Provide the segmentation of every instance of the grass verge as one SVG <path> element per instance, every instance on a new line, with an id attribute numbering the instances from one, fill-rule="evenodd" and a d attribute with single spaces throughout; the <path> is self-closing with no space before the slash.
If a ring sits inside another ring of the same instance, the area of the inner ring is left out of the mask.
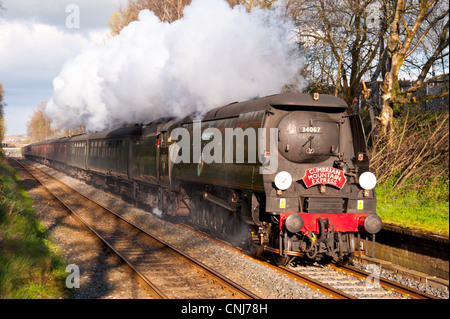
<path id="1" fill-rule="evenodd" d="M 397 119 L 392 140 L 379 139 L 377 144 L 371 146 L 371 168 L 376 174 L 379 182 L 376 188 L 377 196 L 377 211 L 383 221 L 401 226 L 424 230 L 444 235 L 449 235 L 449 110 L 438 112 L 426 112 L 414 110 L 407 111 Z"/>
<path id="2" fill-rule="evenodd" d="M 448 195 L 448 184 L 442 183 L 440 187 L 425 184 L 420 188 L 412 190 L 408 190 L 407 184 L 403 188 L 397 190 L 392 187 L 393 183 L 392 180 L 378 185 L 376 189 L 377 193 L 377 212 L 384 222 L 393 224 L 404 227 L 409 227 L 449 236 L 449 202 L 442 197 Z"/>
<path id="3" fill-rule="evenodd" d="M 16 172 L 4 159 L 0 157 L 0 298 L 15 299 L 48 299 L 63 298 L 69 296 L 70 291 L 65 287 L 65 264 L 57 249 L 48 239 L 46 230 L 35 214 L 31 200 L 21 185 L 20 179 Z"/>

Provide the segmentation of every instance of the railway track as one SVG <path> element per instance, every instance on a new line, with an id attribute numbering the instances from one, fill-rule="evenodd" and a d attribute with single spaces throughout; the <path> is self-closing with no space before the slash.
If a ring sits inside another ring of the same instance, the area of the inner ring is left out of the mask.
<path id="1" fill-rule="evenodd" d="M 378 279 L 372 280 L 372 277 L 366 277 L 370 279 L 366 282 L 366 278 L 358 278 L 347 272 L 335 269 L 327 265 L 313 264 L 315 265 L 291 267 L 288 269 L 293 272 L 297 272 L 303 275 L 311 278 L 345 293 L 352 296 L 355 299 L 398 299 L 405 298 L 405 296 L 391 290 L 385 288 L 378 284 Z"/>
<path id="2" fill-rule="evenodd" d="M 344 272 L 348 275 L 356 277 L 363 281 L 367 282 L 368 278 L 372 281 L 377 284 L 381 287 L 388 290 L 409 298 L 414 299 L 440 299 L 430 295 L 414 289 L 386 279 L 378 276 L 350 266 L 346 265 L 342 265 L 334 263 L 327 265 L 334 270 Z"/>
<path id="3" fill-rule="evenodd" d="M 189 225 L 183 224 L 177 224 L 182 228 L 213 242 L 226 248 L 242 255 L 258 263 L 262 264 L 271 269 L 281 273 L 286 276 L 298 282 L 324 294 L 328 297 L 335 299 L 356 299 L 355 297 L 342 291 L 315 279 L 303 274 L 294 271 L 286 267 L 282 267 L 274 265 L 269 260 L 262 258 L 255 258 L 242 250 L 238 248 L 233 247 L 228 243 L 222 240 L 211 237 L 209 234 L 197 230 Z"/>
<path id="4" fill-rule="evenodd" d="M 238 253 L 242 254 L 256 262 L 260 263 L 310 287 L 334 299 L 399 299 L 403 298 L 416 299 L 438 299 L 438 298 L 414 289 L 380 277 L 377 274 L 365 272 L 350 266 L 333 263 L 326 265 L 315 264 L 311 265 L 283 266 L 277 266 L 265 259 L 255 258 L 242 250 L 232 247 L 224 241 L 215 239 L 208 234 L 197 230 L 188 225 L 181 224 L 179 226 L 189 231 L 194 232 L 203 237 Z"/>
<path id="5" fill-rule="evenodd" d="M 416 290 L 390 281 L 359 270 L 355 268 L 341 265 L 331 264 L 325 266 L 321 265 L 315 265 L 291 267 L 279 267 L 266 260 L 255 259 L 247 255 L 246 257 L 277 271 L 292 279 L 310 287 L 315 290 L 320 292 L 329 297 L 337 299 L 373 298 L 380 299 L 384 298 L 391 299 L 396 298 L 431 299 L 435 297 L 420 292 Z M 183 297 L 183 293 L 168 295 L 156 288 L 161 285 L 155 279 L 151 280 L 146 275 L 141 272 L 139 267 L 135 267 L 133 263 L 127 260 L 125 255 L 121 257 L 132 269 L 136 268 L 135 272 L 137 276 L 151 292 L 152 296 L 156 298 L 196 298 L 188 296 Z M 232 247 L 224 241 L 215 239 L 208 234 L 196 230 L 190 226 L 179 224 L 178 226 L 195 233 L 197 235 L 226 247 L 227 249 L 244 254 L 241 250 Z M 232 290 L 231 297 L 227 296 L 223 297 L 203 296 L 199 294 L 197 298 L 256 298 L 252 293 L 239 297 L 239 288 Z M 117 230 L 128 226 L 118 226 L 119 222 L 110 222 L 111 225 L 116 225 L 114 230 L 110 229 L 109 232 L 113 234 L 110 241 L 119 243 L 120 235 L 116 234 Z M 164 262 L 152 264 L 156 268 L 160 268 L 163 270 L 169 269 L 168 265 Z M 108 241 L 106 244 L 113 250 L 119 252 L 125 248 L 118 245 L 110 245 Z M 169 277 L 173 275 L 170 271 L 166 273 L 161 272 L 159 277 Z M 142 255 L 146 254 L 134 251 L 131 249 L 129 254 Z M 185 283 L 184 288 L 192 286 L 197 286 L 194 284 Z M 186 268 L 189 266 L 178 266 L 178 268 Z M 147 242 L 142 245 L 151 247 Z M 115 214 L 108 210 L 109 215 Z M 43 176 L 49 176 L 42 171 Z M 158 260 L 158 255 L 154 255 L 156 259 Z M 178 280 L 174 285 L 180 284 Z M 122 218 L 116 215 L 116 219 Z M 224 286 L 219 290 L 225 290 Z M 79 193 L 78 196 L 85 197 Z M 90 230 L 96 232 L 95 228 Z M 146 255 L 151 256 L 151 252 Z M 160 248 L 156 248 L 152 250 L 157 250 Z M 206 290 L 209 290 L 206 284 Z M 142 260 L 139 256 L 137 259 Z M 374 285 L 370 285 L 373 281 Z"/>
<path id="6" fill-rule="evenodd" d="M 136 276 L 150 293 L 153 298 L 162 298 L 195 299 L 199 298 L 212 299 L 220 298 L 237 299 L 257 299 L 257 296 L 198 261 L 124 219 L 110 210 L 88 198 L 42 171 L 22 161 L 16 162 L 23 167 L 72 213 L 97 236 L 135 272 Z"/>

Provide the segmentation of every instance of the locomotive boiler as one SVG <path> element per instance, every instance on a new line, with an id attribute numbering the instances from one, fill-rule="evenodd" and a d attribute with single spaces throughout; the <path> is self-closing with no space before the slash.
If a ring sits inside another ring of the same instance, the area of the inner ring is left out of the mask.
<path id="1" fill-rule="evenodd" d="M 27 146 L 23 151 L 25 157 L 47 163 L 104 188 L 108 188 L 167 216 L 185 219 L 197 227 L 237 245 L 246 245 L 259 254 L 265 251 L 271 253 L 278 264 L 285 264 L 295 258 L 344 260 L 358 249 L 357 238 L 360 233 L 376 234 L 381 228 L 381 220 L 376 214 L 375 176 L 369 172 L 369 163 L 363 128 L 358 114 L 349 114 L 345 101 L 330 95 L 287 93 L 226 105 L 212 110 L 200 117 L 196 113 L 181 119 L 171 117 L 158 119 L 147 124 L 50 141 Z"/>

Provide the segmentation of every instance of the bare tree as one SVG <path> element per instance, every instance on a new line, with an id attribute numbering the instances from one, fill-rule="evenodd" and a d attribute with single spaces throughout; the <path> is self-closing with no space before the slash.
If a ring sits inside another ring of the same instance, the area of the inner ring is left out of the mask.
<path id="1" fill-rule="evenodd" d="M 448 90 L 438 95 L 419 97 L 415 93 L 426 84 L 437 77 L 449 76 L 445 68 L 441 69 L 441 74 L 427 79 L 431 69 L 436 62 L 449 54 L 448 48 L 449 44 L 449 25 L 448 0 L 398 0 L 393 7 L 393 19 L 391 24 L 384 54 L 386 61 L 386 69 L 383 75 L 383 103 L 381 113 L 378 119 L 381 125 L 381 132 L 391 135 L 393 130 L 393 109 L 401 105 L 412 104 L 439 97 L 448 96 Z M 416 74 L 412 86 L 404 92 L 400 91 L 399 76 L 402 68 L 409 65 L 414 67 Z"/>
<path id="2" fill-rule="evenodd" d="M 394 109 L 397 113 L 401 105 L 417 103 L 425 100 L 448 95 L 448 87 L 444 93 L 420 97 L 417 90 L 439 77 L 448 77 L 448 52 L 449 43 L 448 0 L 344 0 L 340 1 L 324 0 L 284 0 L 286 9 L 295 21 L 299 31 L 299 40 L 307 55 L 309 76 L 316 87 L 328 87 L 329 92 L 342 96 L 349 105 L 354 97 L 362 91 L 368 101 L 372 127 L 379 126 L 381 133 L 391 133 Z M 379 107 L 373 98 L 378 79 L 383 80 L 383 103 Z M 402 92 L 399 85 L 399 76 L 409 79 L 412 83 L 411 87 Z M 362 86 L 363 81 L 370 82 L 370 86 Z"/>
<path id="3" fill-rule="evenodd" d="M 334 94 L 339 95 L 342 91 L 342 96 L 349 105 L 355 96 L 361 89 L 361 80 L 377 67 L 376 59 L 379 48 L 383 41 L 383 35 L 380 35 L 380 29 L 375 17 L 377 0 L 345 0 L 341 1 L 325 0 L 290 0 L 285 2 L 286 8 L 298 26 L 300 43 L 308 53 L 311 63 L 309 63 L 310 72 L 315 75 L 325 76 L 327 81 L 331 81 L 330 85 L 334 87 Z"/>
<path id="4" fill-rule="evenodd" d="M 431 68 L 437 60 L 448 55 L 449 36 L 448 1 L 430 0 L 398 0 L 394 9 L 394 18 L 390 27 L 389 37 L 387 41 L 386 51 L 388 67 L 384 75 L 383 90 L 383 103 L 381 115 L 379 116 L 382 132 L 392 134 L 393 107 L 400 104 L 412 104 L 434 98 L 448 95 L 448 90 L 436 96 L 418 97 L 415 93 L 420 88 L 437 77 L 426 80 Z M 399 80 L 399 72 L 408 62 L 415 66 L 418 73 L 411 87 L 404 92 L 400 91 Z M 425 58 L 421 64 L 417 64 L 411 61 L 417 54 Z M 430 41 L 431 30 L 437 35 L 437 41 L 435 40 L 433 47 L 427 47 L 434 42 Z M 448 75 L 443 69 L 440 77 Z M 418 50 L 422 47 L 428 50 Z"/>
<path id="5" fill-rule="evenodd" d="M 113 36 L 119 34 L 122 29 L 132 21 L 138 20 L 139 11 L 146 9 L 153 11 L 154 13 L 161 21 L 170 23 L 183 17 L 183 11 L 184 7 L 190 4 L 192 0 L 129 0 L 127 5 L 123 10 L 122 8 L 111 16 L 108 25 Z M 231 7 L 238 5 L 243 5 L 249 11 L 253 8 L 258 7 L 268 9 L 272 7 L 272 5 L 278 0 L 227 0 Z"/>
<path id="6" fill-rule="evenodd" d="M 270 9 L 277 0 L 227 0 L 231 7 L 233 7 L 237 5 L 244 5 L 249 12 L 252 8 L 258 7 L 266 9 Z"/>
<path id="7" fill-rule="evenodd" d="M 3 140 L 4 134 L 6 130 L 5 128 L 4 119 L 4 108 L 5 104 L 3 100 L 4 98 L 4 89 L 2 84 L 0 81 L 0 140 Z M 3 12 L 5 9 L 3 5 L 3 1 L 1 0 L 0 1 L 0 17 L 2 16 Z"/>
<path id="8" fill-rule="evenodd" d="M 0 16 L 2 16 L 2 12 L 6 10 L 4 6 L 3 7 L 3 2 L 4 1 L 0 0 Z"/>
<path id="9" fill-rule="evenodd" d="M 45 140 L 51 137 L 52 133 L 51 126 L 51 119 L 45 114 L 44 110 L 47 103 L 48 102 L 44 101 L 39 103 L 30 120 L 27 125 L 27 130 L 30 137 L 30 141 L 35 142 Z"/>
<path id="10" fill-rule="evenodd" d="M 132 21 L 137 21 L 140 10 L 148 9 L 154 12 L 154 13 L 161 21 L 170 23 L 181 18 L 183 15 L 183 10 L 185 6 L 190 4 L 192 0 L 167 0 L 163 1 L 157 0 L 129 0 L 127 6 L 123 9 L 121 9 L 112 15 L 108 23 L 112 36 L 119 34 L 122 29 Z"/>
<path id="11" fill-rule="evenodd" d="M 4 121 L 4 108 L 5 104 L 3 100 L 4 98 L 4 89 L 1 82 L 0 83 L 0 140 L 3 140 L 5 131 L 6 131 Z M 1 6 L 1 2 L 0 4 Z"/>

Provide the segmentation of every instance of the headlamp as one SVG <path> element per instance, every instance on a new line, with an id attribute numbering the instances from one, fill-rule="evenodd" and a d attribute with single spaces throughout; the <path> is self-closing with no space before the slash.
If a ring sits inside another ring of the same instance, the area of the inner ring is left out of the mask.
<path id="1" fill-rule="evenodd" d="M 279 172 L 275 177 L 275 181 L 274 179 L 275 185 L 276 187 L 281 190 L 285 190 L 289 188 L 291 186 L 292 182 L 292 175 L 285 171 L 281 171 L 283 172 Z"/>
<path id="2" fill-rule="evenodd" d="M 365 172 L 361 174 L 359 178 L 359 183 L 362 188 L 366 190 L 369 190 L 374 188 L 376 184 L 377 181 L 375 176 L 373 173 L 369 172 Z"/>

